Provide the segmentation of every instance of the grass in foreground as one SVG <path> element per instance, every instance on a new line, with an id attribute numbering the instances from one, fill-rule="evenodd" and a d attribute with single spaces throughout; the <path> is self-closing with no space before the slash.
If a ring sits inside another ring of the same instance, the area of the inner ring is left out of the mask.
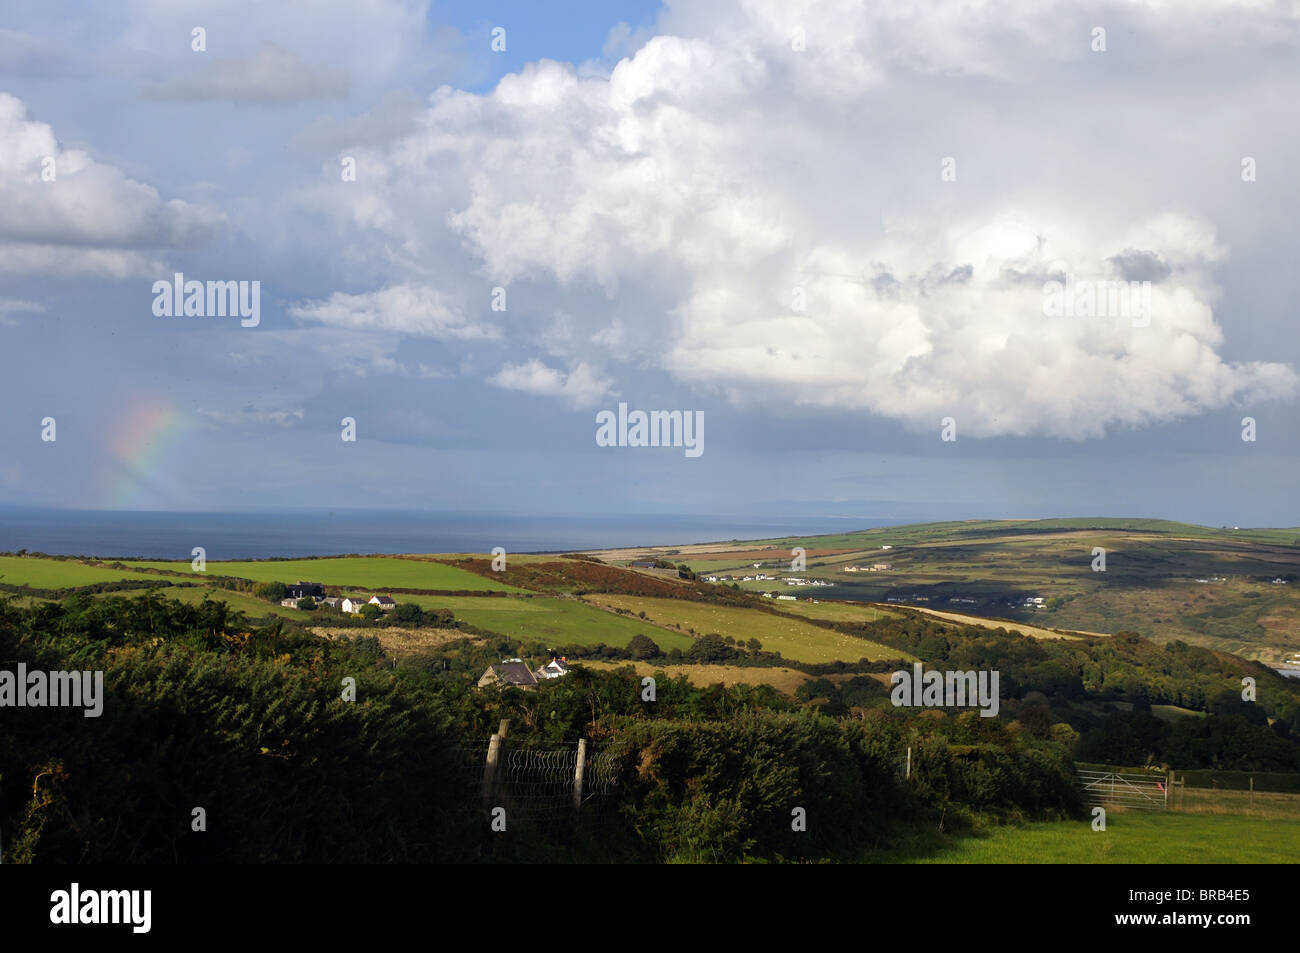
<path id="1" fill-rule="evenodd" d="M 1093 831 L 1090 820 L 1030 823 L 1020 826 L 1000 827 L 942 843 L 911 843 L 900 850 L 876 852 L 864 859 L 879 863 L 998 864 L 1103 864 L 1300 863 L 1300 821 L 1208 814 L 1118 812 L 1109 811 L 1106 831 Z"/>

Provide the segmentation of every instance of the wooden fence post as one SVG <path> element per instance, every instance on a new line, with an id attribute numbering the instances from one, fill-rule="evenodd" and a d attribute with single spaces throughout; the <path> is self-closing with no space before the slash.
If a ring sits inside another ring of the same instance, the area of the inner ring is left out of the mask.
<path id="1" fill-rule="evenodd" d="M 509 719 L 500 719 L 498 732 L 492 735 L 490 739 L 482 780 L 482 786 L 481 795 L 485 800 L 491 797 L 495 790 L 497 768 L 500 757 L 501 746 L 508 733 Z"/>
<path id="2" fill-rule="evenodd" d="M 908 745 L 906 756 L 905 779 L 910 779 L 912 755 L 912 747 Z"/>
<path id="3" fill-rule="evenodd" d="M 490 799 L 494 785 L 496 771 L 501 743 L 499 734 L 493 734 L 490 739 L 487 755 L 482 778 L 481 795 L 484 800 Z"/>
<path id="4" fill-rule="evenodd" d="M 1254 780 L 1252 775 L 1249 780 L 1249 806 L 1253 811 Z"/>
<path id="5" fill-rule="evenodd" d="M 581 808 L 586 752 L 586 738 L 580 738 L 578 743 L 577 758 L 573 786 L 573 802 L 575 810 Z"/>

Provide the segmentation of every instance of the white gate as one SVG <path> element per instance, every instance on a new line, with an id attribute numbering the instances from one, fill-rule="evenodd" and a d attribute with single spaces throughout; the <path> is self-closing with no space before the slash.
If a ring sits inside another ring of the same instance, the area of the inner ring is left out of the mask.
<path id="1" fill-rule="evenodd" d="M 1077 773 L 1087 803 L 1094 805 L 1117 806 L 1140 810 L 1155 810 L 1162 811 L 1168 809 L 1168 783 L 1165 777 L 1094 770 L 1078 769 Z"/>

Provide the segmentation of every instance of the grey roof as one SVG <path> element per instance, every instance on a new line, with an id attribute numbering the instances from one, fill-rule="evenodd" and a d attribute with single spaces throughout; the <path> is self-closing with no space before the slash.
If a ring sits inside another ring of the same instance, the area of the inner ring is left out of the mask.
<path id="1" fill-rule="evenodd" d="M 537 678 L 524 662 L 504 662 L 490 667 L 490 671 L 494 672 L 501 681 L 516 685 L 537 685 Z"/>

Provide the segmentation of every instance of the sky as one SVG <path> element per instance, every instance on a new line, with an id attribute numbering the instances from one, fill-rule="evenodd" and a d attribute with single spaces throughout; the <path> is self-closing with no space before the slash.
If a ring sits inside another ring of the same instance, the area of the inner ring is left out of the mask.
<path id="1" fill-rule="evenodd" d="M 1278 2 L 910 3 L 775 0 L 433 3 L 416 0 L 64 3 L 10 1 L 0 16 L 0 506 L 209 511 L 317 507 L 598 515 L 708 513 L 925 519 L 1114 515 L 1179 519 L 1211 525 L 1300 526 L 1296 281 L 1300 11 Z M 159 302 L 178 272 L 189 282 L 243 282 L 255 319 Z M 673 411 L 704 423 L 699 448 L 636 445 L 635 411 Z M 630 414 L 625 446 L 599 437 L 598 414 Z"/>

